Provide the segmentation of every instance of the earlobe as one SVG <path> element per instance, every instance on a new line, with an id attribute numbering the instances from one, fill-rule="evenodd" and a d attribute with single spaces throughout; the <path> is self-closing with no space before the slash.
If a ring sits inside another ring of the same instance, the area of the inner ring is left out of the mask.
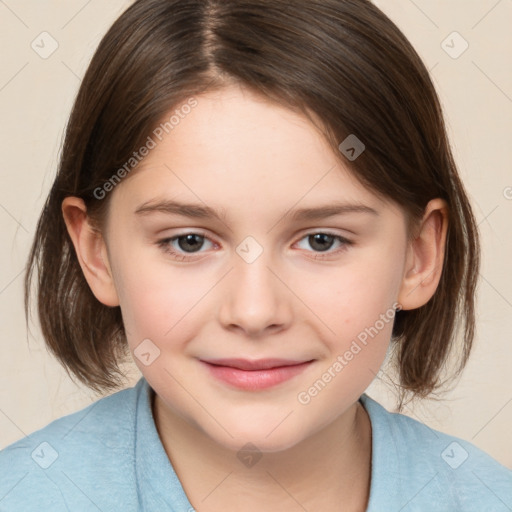
<path id="1" fill-rule="evenodd" d="M 402 283 L 397 301 L 401 304 L 403 310 L 416 309 L 426 304 L 433 296 L 438 286 L 443 268 L 448 226 L 448 206 L 445 200 L 437 198 L 428 203 L 417 235 L 409 244 Z"/>
<path id="2" fill-rule="evenodd" d="M 104 239 L 101 235 L 91 227 L 87 214 L 87 209 L 83 200 L 77 197 L 66 197 L 62 203 L 62 212 L 67 229 L 75 249 L 80 266 L 92 292 L 101 303 L 111 307 L 120 305 L 115 287 Z"/>

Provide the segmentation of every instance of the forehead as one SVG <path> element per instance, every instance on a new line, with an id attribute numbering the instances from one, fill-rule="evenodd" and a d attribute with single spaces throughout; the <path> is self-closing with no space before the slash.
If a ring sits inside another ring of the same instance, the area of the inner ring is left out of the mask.
<path id="1" fill-rule="evenodd" d="M 382 202 L 358 181 L 342 157 L 334 152 L 317 126 L 308 118 L 239 86 L 232 86 L 221 90 L 207 93 L 195 97 L 196 105 L 164 134 L 161 140 L 155 140 L 155 146 L 114 193 L 122 200 L 139 204 L 155 198 L 177 198 L 191 202 L 203 202 L 212 207 L 224 210 L 250 208 L 256 214 L 263 209 L 269 211 L 276 205 L 281 213 L 284 206 L 306 206 L 331 200 L 365 203 L 376 208 Z M 176 106 L 162 117 L 162 127 L 180 107 Z"/>

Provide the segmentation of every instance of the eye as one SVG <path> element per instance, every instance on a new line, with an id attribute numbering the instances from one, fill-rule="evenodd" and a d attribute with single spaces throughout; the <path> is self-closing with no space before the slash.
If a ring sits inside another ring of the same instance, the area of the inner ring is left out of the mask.
<path id="1" fill-rule="evenodd" d="M 173 237 L 164 239 L 157 242 L 158 246 L 162 248 L 163 251 L 182 261 L 186 261 L 194 259 L 187 255 L 197 253 L 200 248 L 204 245 L 204 241 L 208 239 L 203 234 L 193 232 L 187 233 Z"/>
<path id="2" fill-rule="evenodd" d="M 190 261 L 196 258 L 192 255 L 200 253 L 200 249 L 204 246 L 204 242 L 207 241 L 214 245 L 203 233 L 191 232 L 160 240 L 156 243 L 163 251 L 179 261 Z M 328 256 L 344 251 L 349 246 L 353 245 L 353 242 L 339 235 L 326 232 L 315 232 L 305 235 L 299 242 L 307 240 L 316 255 L 313 258 L 320 259 L 324 257 L 323 253 Z M 337 251 L 329 251 L 336 240 L 340 245 Z"/>
<path id="3" fill-rule="evenodd" d="M 300 240 L 307 240 L 308 244 L 314 249 L 314 252 L 326 253 L 330 255 L 338 253 L 347 249 L 347 247 L 353 245 L 353 242 L 341 236 L 326 232 L 316 232 L 308 234 Z M 338 250 L 327 252 L 333 245 L 336 240 L 342 245 Z M 322 253 L 314 258 L 323 258 Z"/>

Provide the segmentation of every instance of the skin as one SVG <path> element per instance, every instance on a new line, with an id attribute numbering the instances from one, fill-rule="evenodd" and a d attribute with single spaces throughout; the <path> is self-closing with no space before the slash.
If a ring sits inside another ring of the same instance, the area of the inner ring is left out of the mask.
<path id="1" fill-rule="evenodd" d="M 398 303 L 405 310 L 422 306 L 433 296 L 441 276 L 447 228 L 447 204 L 439 198 L 429 202 L 415 238 L 408 243 L 404 213 L 397 205 L 379 199 L 351 176 L 347 161 L 337 157 L 311 121 L 236 85 L 198 96 L 198 104 L 112 193 L 105 232 L 98 234 L 90 226 L 83 200 L 72 196 L 63 200 L 62 211 L 84 275 L 98 300 L 108 306 L 120 306 L 132 353 L 144 339 L 150 339 L 161 353 L 148 367 L 135 356 L 133 360 L 156 393 L 152 411 L 162 443 L 193 506 L 200 512 L 232 510 L 261 511 L 340 510 L 365 511 L 370 490 L 371 426 L 367 413 L 357 400 L 374 378 L 384 360 L 391 336 L 392 322 L 388 322 L 308 404 L 299 403 L 298 393 L 309 389 L 362 332 Z M 247 391 L 233 388 L 213 378 L 198 359 L 225 357 L 256 359 L 271 357 L 313 361 L 302 374 L 267 390 Z M 144 203 L 165 199 L 197 203 L 224 211 L 224 220 L 191 218 L 161 213 L 135 214 L 135 210 Z M 363 204 L 376 209 L 379 214 L 351 213 L 316 220 L 294 221 L 288 210 L 327 205 L 337 201 Z M 250 235 L 264 251 L 249 264 L 235 249 Z M 160 240 L 192 232 L 206 237 L 192 240 L 192 248 L 183 241 L 167 242 L 182 256 L 172 256 L 157 244 Z M 263 454 L 256 464 L 247 468 L 235 455 L 249 441 Z M 352 246 L 328 238 L 323 252 L 309 235 L 325 232 L 353 241 Z"/>

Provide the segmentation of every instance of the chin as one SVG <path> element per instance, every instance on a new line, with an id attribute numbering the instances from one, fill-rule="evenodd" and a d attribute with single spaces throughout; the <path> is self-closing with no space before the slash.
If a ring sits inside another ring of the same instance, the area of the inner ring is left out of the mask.
<path id="1" fill-rule="evenodd" d="M 281 452 L 292 448 L 304 440 L 307 436 L 303 426 L 298 427 L 292 423 L 291 418 L 285 420 L 281 417 L 270 422 L 268 421 L 248 421 L 243 423 L 237 422 L 221 422 L 229 433 L 228 435 L 223 429 L 216 429 L 213 433 L 210 425 L 208 431 L 202 431 L 211 438 L 214 442 L 221 445 L 225 448 L 238 453 L 242 448 L 248 444 L 253 445 L 260 453 L 272 453 Z"/>

